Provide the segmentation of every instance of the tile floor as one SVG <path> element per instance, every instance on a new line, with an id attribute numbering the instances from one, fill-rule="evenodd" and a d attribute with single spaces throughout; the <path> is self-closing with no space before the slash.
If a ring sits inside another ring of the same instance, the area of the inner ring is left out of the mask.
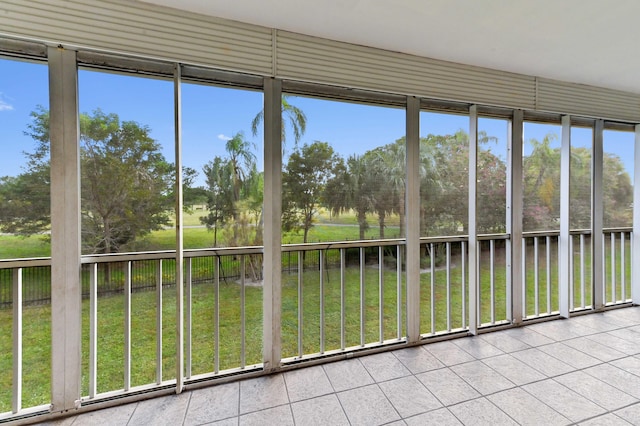
<path id="1" fill-rule="evenodd" d="M 211 387 L 83 414 L 55 421 L 54 425 L 308 425 L 550 425 L 640 425 L 640 306 L 529 326 L 373 355 L 252 379 Z"/>

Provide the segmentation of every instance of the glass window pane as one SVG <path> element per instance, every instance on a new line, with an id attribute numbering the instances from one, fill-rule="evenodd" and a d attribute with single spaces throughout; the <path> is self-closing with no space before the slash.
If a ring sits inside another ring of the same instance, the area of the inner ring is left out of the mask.
<path id="1" fill-rule="evenodd" d="M 506 195 L 507 145 L 510 122 L 508 120 L 485 118 L 478 118 L 478 125 L 477 196 L 477 225 L 479 234 L 506 233 Z"/>
<path id="2" fill-rule="evenodd" d="M 524 122 L 523 170 L 523 230 L 527 232 L 534 231 L 559 230 L 560 206 L 560 167 L 561 127 L 555 124 Z"/>
<path id="3" fill-rule="evenodd" d="M 185 248 L 225 247 L 262 245 L 263 157 L 262 122 L 256 128 L 256 134 L 252 130 L 252 122 L 262 111 L 262 92 L 186 83 L 182 85 L 182 115 L 184 202 L 186 210 L 184 214 L 184 229 Z"/>
<path id="4" fill-rule="evenodd" d="M 48 71 L 46 63 L 22 61 L 0 58 L 0 142 L 2 149 L 0 160 L 0 259 L 14 259 L 50 256 L 50 175 Z M 26 266 L 21 269 L 22 279 L 22 375 L 23 391 L 21 397 L 22 408 L 50 403 L 51 375 L 51 288 L 50 267 L 34 267 Z M 0 269 L 0 413 L 11 411 L 13 371 L 13 292 L 14 268 Z"/>
<path id="5" fill-rule="evenodd" d="M 571 229 L 590 229 L 591 225 L 591 188 L 592 182 L 591 171 L 593 136 L 593 131 L 591 128 L 571 127 L 571 156 L 570 179 L 570 225 Z"/>
<path id="6" fill-rule="evenodd" d="M 468 139 L 469 120 L 468 116 L 437 113 L 422 111 L 420 115 L 420 141 L 421 183 L 420 187 L 421 199 L 421 237 L 456 235 L 465 235 L 468 231 Z"/>
<path id="7" fill-rule="evenodd" d="M 81 142 L 82 216 L 82 245 L 84 254 L 107 253 L 175 248 L 175 231 L 169 239 L 169 245 L 160 231 L 167 227 L 173 227 L 172 221 L 174 172 L 173 163 L 175 152 L 174 146 L 173 81 L 128 76 L 119 74 L 79 70 L 79 99 Z"/>
<path id="8" fill-rule="evenodd" d="M 283 243 L 338 241 L 374 238 L 393 238 L 404 235 L 404 204 L 406 179 L 405 146 L 405 110 L 296 96 L 285 96 L 283 111 L 285 144 L 283 150 Z M 305 113 L 306 129 L 300 140 L 296 142 L 296 116 L 298 111 Z"/>
<path id="9" fill-rule="evenodd" d="M 81 180 L 82 254 L 103 254 L 176 248 L 173 207 L 175 139 L 173 101 L 173 81 L 82 69 L 79 73 L 79 88 Z M 125 299 L 131 297 L 131 387 L 156 382 L 156 343 L 162 341 L 162 380 L 174 378 L 175 322 L 175 291 L 161 291 L 168 286 L 175 288 L 175 261 L 171 253 L 163 260 L 144 260 L 132 255 L 129 262 L 105 262 L 98 265 L 98 349 L 97 388 L 99 393 L 120 389 L 124 386 L 125 320 Z M 89 299 L 83 300 L 83 359 L 88 360 L 89 326 Z M 82 277 L 84 294 L 88 294 L 89 271 L 85 266 Z M 88 392 L 88 370 L 83 373 L 83 396 Z M 131 293 L 126 292 L 127 276 L 130 276 Z"/>
<path id="10" fill-rule="evenodd" d="M 184 247 L 190 249 L 259 246 L 263 246 L 263 195 L 264 181 L 262 123 L 263 96 L 261 92 L 190 83 L 182 83 L 182 142 L 184 214 L 183 219 Z M 192 374 L 204 374 L 214 372 L 213 360 L 217 359 L 221 370 L 241 367 L 242 336 L 245 340 L 245 364 L 257 364 L 262 362 L 262 293 L 263 267 L 261 254 L 243 254 L 239 252 L 233 255 L 192 257 L 190 261 L 192 293 Z M 224 307 L 220 312 L 220 324 L 214 317 L 217 290 Z M 242 316 L 245 312 L 245 336 L 242 335 Z M 220 340 L 215 345 L 216 327 Z M 255 134 L 252 125 L 257 116 Z M 216 282 L 216 263 L 219 271 Z M 214 353 L 217 346 L 220 353 Z"/>
<path id="11" fill-rule="evenodd" d="M 50 167 L 48 97 L 48 72 L 46 63 L 42 63 L 0 59 L 0 139 L 3 151 L 0 157 L 0 237 L 0 259 L 50 256 Z"/>
<path id="12" fill-rule="evenodd" d="M 635 136 L 634 132 L 628 132 L 605 130 L 603 134 L 603 150 L 604 154 L 603 173 L 603 186 L 604 228 L 632 227 L 633 203 L 634 151 Z"/>

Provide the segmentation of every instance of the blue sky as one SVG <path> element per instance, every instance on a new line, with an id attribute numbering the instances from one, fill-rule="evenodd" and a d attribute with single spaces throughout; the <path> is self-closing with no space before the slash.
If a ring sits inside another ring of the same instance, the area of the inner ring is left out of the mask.
<path id="1" fill-rule="evenodd" d="M 253 118 L 262 108 L 263 98 L 261 92 L 208 86 L 197 84 L 182 84 L 183 112 L 183 163 L 201 172 L 202 166 L 216 155 L 224 155 L 225 141 L 240 131 L 257 146 L 258 162 L 262 163 L 262 134 L 252 135 L 250 125 Z M 100 72 L 81 70 L 79 77 L 79 111 L 89 113 L 100 107 L 105 113 L 117 113 L 121 120 L 132 120 L 151 128 L 151 136 L 162 145 L 165 157 L 170 161 L 174 161 L 173 81 Z M 405 134 L 405 111 L 401 109 L 331 101 L 302 97 L 291 97 L 289 101 L 304 111 L 308 118 L 307 131 L 300 143 L 310 143 L 316 140 L 329 142 L 338 153 L 345 157 L 354 153 L 361 154 L 368 150 L 394 141 Z M 0 157 L 0 176 L 19 174 L 24 160 L 23 151 L 32 151 L 34 142 L 23 134 L 30 120 L 29 113 L 39 105 L 48 106 L 47 71 L 46 65 L 0 59 L 0 141 L 3 153 Z M 449 134 L 468 127 L 468 117 L 422 112 L 421 117 L 421 134 Z M 606 131 L 605 136 L 605 151 L 620 155 L 630 174 L 633 161 L 633 133 Z M 500 140 L 491 150 L 504 159 L 506 153 L 507 120 L 479 119 L 479 129 Z M 546 124 L 525 123 L 525 140 L 531 138 L 541 139 L 549 132 L 560 134 L 560 127 Z M 574 129 L 572 135 L 573 146 L 589 146 L 591 142 L 591 131 L 587 129 Z M 285 152 L 291 152 L 294 146 L 293 135 L 289 132 Z"/>

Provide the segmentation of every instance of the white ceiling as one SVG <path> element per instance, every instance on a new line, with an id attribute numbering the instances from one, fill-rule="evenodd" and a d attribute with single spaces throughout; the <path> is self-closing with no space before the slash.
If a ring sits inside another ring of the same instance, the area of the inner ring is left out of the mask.
<path id="1" fill-rule="evenodd" d="M 244 22 L 332 39 L 466 64 L 640 93 L 640 31 L 638 25 L 640 14 L 640 0 L 323 0 L 143 0 L 148 2 Z"/>

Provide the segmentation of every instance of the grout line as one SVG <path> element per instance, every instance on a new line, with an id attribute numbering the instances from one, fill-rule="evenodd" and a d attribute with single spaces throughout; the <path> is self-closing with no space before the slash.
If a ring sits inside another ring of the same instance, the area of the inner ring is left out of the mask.
<path id="1" fill-rule="evenodd" d="M 183 418 L 182 425 L 184 425 L 186 421 L 187 415 L 189 411 L 191 400 L 193 396 L 193 391 L 189 391 L 189 399 L 187 403 Z"/>

